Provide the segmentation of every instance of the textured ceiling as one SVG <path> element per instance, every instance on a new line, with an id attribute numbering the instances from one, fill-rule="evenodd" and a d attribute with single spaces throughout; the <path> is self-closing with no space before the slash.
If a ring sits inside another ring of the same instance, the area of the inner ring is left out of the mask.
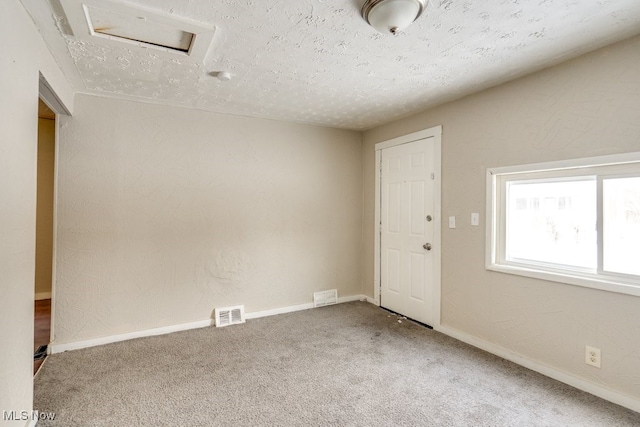
<path id="1" fill-rule="evenodd" d="M 640 0 L 432 0 L 422 17 L 398 36 L 380 34 L 366 24 L 359 13 L 363 0 L 135 0 L 127 3 L 149 8 L 159 13 L 190 20 L 216 28 L 213 44 L 204 60 L 181 58 L 156 50 L 125 44 L 118 46 L 95 37 L 91 40 L 74 36 L 59 0 L 22 0 L 74 89 L 80 92 L 249 116 L 270 118 L 354 129 L 366 129 L 491 86 L 630 36 L 640 33 Z M 233 79 L 225 83 L 209 74 L 221 70 L 232 72 Z"/>

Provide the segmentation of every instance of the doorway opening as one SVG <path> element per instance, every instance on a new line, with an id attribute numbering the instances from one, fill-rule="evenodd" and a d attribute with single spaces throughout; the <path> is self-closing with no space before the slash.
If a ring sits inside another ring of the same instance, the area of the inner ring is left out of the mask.
<path id="1" fill-rule="evenodd" d="M 34 330 L 34 376 L 46 358 L 48 346 L 51 339 L 51 310 L 53 274 L 54 201 L 55 160 L 56 146 L 56 114 L 43 100 L 39 98 L 38 117 L 37 179 L 36 226 L 35 275 Z"/>

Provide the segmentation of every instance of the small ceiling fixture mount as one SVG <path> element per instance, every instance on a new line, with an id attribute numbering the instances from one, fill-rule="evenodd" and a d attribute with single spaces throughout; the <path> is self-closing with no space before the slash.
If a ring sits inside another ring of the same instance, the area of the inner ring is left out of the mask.
<path id="1" fill-rule="evenodd" d="M 231 80 L 233 76 L 230 72 L 226 71 L 213 71 L 209 73 L 210 75 L 217 78 L 222 81 L 226 82 Z"/>
<path id="2" fill-rule="evenodd" d="M 366 0 L 362 8 L 361 13 L 363 17 L 373 28 L 382 33 L 395 35 L 400 31 L 407 27 L 419 17 L 424 12 L 428 0 Z"/>

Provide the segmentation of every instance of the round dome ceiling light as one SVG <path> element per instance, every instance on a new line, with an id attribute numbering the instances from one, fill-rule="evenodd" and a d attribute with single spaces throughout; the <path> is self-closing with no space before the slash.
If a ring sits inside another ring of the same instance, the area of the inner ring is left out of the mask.
<path id="1" fill-rule="evenodd" d="M 363 17 L 373 28 L 382 33 L 395 35 L 400 31 L 407 27 L 419 17 L 425 9 L 428 0 L 366 0 L 362 8 L 361 13 Z"/>

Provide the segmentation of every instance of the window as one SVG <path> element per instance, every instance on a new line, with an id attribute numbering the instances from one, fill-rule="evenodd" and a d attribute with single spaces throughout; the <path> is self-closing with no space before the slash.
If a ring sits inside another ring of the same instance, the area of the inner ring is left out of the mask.
<path id="1" fill-rule="evenodd" d="M 487 174 L 487 233 L 487 269 L 640 296 L 640 153 L 629 154 L 522 166 L 488 169 Z"/>

